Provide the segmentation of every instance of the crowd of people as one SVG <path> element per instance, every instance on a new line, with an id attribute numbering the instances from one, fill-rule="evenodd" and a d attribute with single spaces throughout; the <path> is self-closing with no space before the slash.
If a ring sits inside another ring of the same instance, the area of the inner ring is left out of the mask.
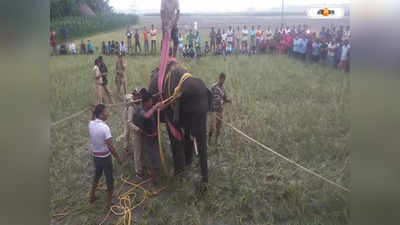
<path id="1" fill-rule="evenodd" d="M 186 58 L 197 58 L 210 55 L 224 55 L 222 56 L 235 55 L 276 54 L 287 55 L 305 61 L 326 63 L 333 67 L 349 73 L 350 67 L 350 47 L 351 31 L 350 26 L 340 26 L 322 27 L 320 31 L 312 30 L 309 25 L 283 26 L 280 28 L 274 28 L 268 27 L 264 30 L 260 25 L 248 27 L 246 25 L 234 27 L 230 26 L 226 29 L 212 27 L 208 34 L 203 47 L 200 33 L 195 25 L 194 30 L 186 28 L 187 26 L 180 32 L 177 27 L 172 31 L 171 38 L 173 44 L 170 50 L 170 55 Z M 102 41 L 101 53 L 108 56 L 111 55 L 155 55 L 158 53 L 157 46 L 157 30 L 152 24 L 150 29 L 144 26 L 142 31 L 136 28 L 133 32 L 130 26 L 125 32 L 126 42 L 122 41 Z M 74 43 L 71 41 L 67 47 L 65 39 L 61 44 L 58 51 L 55 38 L 55 32 L 53 29 L 50 34 L 50 42 L 53 49 L 53 54 L 94 54 L 95 49 L 92 43 L 88 40 L 86 45 L 82 39 L 78 52 Z"/>
<path id="2" fill-rule="evenodd" d="M 343 26 L 338 27 L 334 26 L 328 28 L 324 27 L 318 32 L 313 30 L 307 25 L 289 26 L 273 29 L 270 27 L 264 30 L 259 26 L 251 26 L 250 30 L 246 25 L 241 28 L 239 26 L 235 29 L 232 25 L 225 29 L 216 29 L 212 27 L 205 42 L 204 48 L 202 48 L 200 35 L 198 31 L 193 32 L 190 28 L 188 32 L 180 32 L 174 42 L 174 48 L 178 50 L 179 56 L 192 58 L 210 55 L 253 55 L 266 53 L 288 55 L 304 61 L 319 62 L 326 62 L 333 67 L 341 69 L 347 73 L 349 70 L 351 29 L 348 25 L 345 29 Z"/>

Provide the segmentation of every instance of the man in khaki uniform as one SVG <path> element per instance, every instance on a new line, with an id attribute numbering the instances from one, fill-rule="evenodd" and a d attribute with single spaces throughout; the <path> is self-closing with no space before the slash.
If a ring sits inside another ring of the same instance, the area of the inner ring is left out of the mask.
<path id="1" fill-rule="evenodd" d="M 103 103 L 103 84 L 102 73 L 100 72 L 99 65 L 99 60 L 97 59 L 96 58 L 95 63 L 93 70 L 92 70 L 94 74 L 94 90 L 95 102 L 96 104 L 100 104 Z"/>
<path id="2" fill-rule="evenodd" d="M 126 67 L 126 63 L 124 60 L 122 55 L 119 55 L 116 64 L 116 74 L 115 81 L 117 89 L 117 94 L 118 98 L 123 99 L 124 97 L 127 93 L 127 87 L 125 73 Z M 121 87 L 123 91 L 123 93 L 121 93 L 121 92 Z"/>
<path id="3" fill-rule="evenodd" d="M 133 116 L 140 106 L 141 102 L 140 101 L 140 97 L 139 90 L 135 88 L 135 91 L 131 94 L 127 94 L 126 97 L 127 107 L 125 111 L 125 142 L 126 149 L 131 152 L 133 151 L 133 155 L 135 167 L 136 177 L 140 180 L 142 180 L 144 176 L 143 173 L 144 158 L 143 155 L 143 131 L 133 123 Z"/>

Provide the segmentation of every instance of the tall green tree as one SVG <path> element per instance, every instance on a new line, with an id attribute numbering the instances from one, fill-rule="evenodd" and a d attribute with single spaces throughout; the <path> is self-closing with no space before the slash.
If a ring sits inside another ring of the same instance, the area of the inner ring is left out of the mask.
<path id="1" fill-rule="evenodd" d="M 109 0 L 50 0 L 50 16 L 51 20 L 57 19 L 58 18 L 72 16 L 79 16 L 80 12 L 79 13 L 79 9 L 82 4 L 86 4 L 97 14 L 101 15 L 108 14 L 113 12 L 113 8 L 109 5 Z"/>

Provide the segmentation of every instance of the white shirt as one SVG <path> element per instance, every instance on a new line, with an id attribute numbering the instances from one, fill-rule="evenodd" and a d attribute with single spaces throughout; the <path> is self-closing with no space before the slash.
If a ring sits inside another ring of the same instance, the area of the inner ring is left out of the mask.
<path id="1" fill-rule="evenodd" d="M 69 48 L 69 49 L 71 53 L 76 53 L 76 47 L 74 43 L 70 43 Z"/>
<path id="2" fill-rule="evenodd" d="M 221 36 L 223 41 L 226 41 L 227 39 L 227 33 L 223 33 Z"/>
<path id="3" fill-rule="evenodd" d="M 197 31 L 198 29 L 198 24 L 196 20 L 194 23 L 194 30 Z"/>
<path id="4" fill-rule="evenodd" d="M 336 52 L 336 48 L 338 47 L 338 44 L 333 44 L 331 41 L 328 46 L 328 56 L 332 56 L 331 57 L 335 56 Z"/>
<path id="5" fill-rule="evenodd" d="M 121 44 L 120 47 L 120 51 L 122 52 L 126 52 L 126 48 L 125 44 Z"/>
<path id="6" fill-rule="evenodd" d="M 110 129 L 107 124 L 103 121 L 99 119 L 96 119 L 89 122 L 89 132 L 91 147 L 92 155 L 96 157 L 104 158 L 109 156 L 111 154 L 107 146 L 105 141 L 112 137 Z"/>
<path id="7" fill-rule="evenodd" d="M 348 57 L 347 55 L 350 48 L 350 44 L 346 45 L 348 46 L 344 45 L 342 46 L 341 59 L 341 61 L 345 61 L 349 58 Z"/>
<path id="8" fill-rule="evenodd" d="M 242 41 L 247 41 L 248 39 L 248 37 L 247 37 L 249 33 L 250 32 L 246 29 L 243 29 L 242 32 Z"/>

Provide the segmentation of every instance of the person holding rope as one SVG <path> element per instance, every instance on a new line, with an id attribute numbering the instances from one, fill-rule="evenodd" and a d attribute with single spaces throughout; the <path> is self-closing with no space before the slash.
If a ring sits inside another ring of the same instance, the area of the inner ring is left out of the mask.
<path id="1" fill-rule="evenodd" d="M 211 88 L 212 97 L 211 112 L 211 123 L 209 129 L 209 139 L 208 141 L 210 145 L 212 137 L 214 131 L 216 131 L 215 139 L 215 143 L 219 142 L 218 141 L 218 137 L 220 133 L 220 129 L 222 125 L 223 113 L 223 104 L 225 103 L 229 103 L 231 102 L 227 97 L 224 87 L 224 84 L 226 77 L 225 73 L 220 73 L 218 82 L 214 84 Z"/>
<path id="2" fill-rule="evenodd" d="M 126 149 L 131 153 L 133 149 L 133 154 L 134 166 L 136 174 L 136 178 L 140 181 L 144 179 L 144 168 L 143 145 L 143 133 L 141 129 L 135 124 L 134 117 L 135 113 L 140 109 L 140 98 L 139 89 L 137 88 L 130 94 L 126 95 L 127 107 L 125 113 L 126 124 L 125 143 Z"/>
<path id="3" fill-rule="evenodd" d="M 97 198 L 95 194 L 96 190 L 99 180 L 104 172 L 106 179 L 107 188 L 108 192 L 108 198 L 107 207 L 110 208 L 112 201 L 114 185 L 113 170 L 113 166 L 111 156 L 112 155 L 121 166 L 121 161 L 115 149 L 113 144 L 111 132 L 109 126 L 105 122 L 108 118 L 108 112 L 106 106 L 102 104 L 99 104 L 95 106 L 92 119 L 89 123 L 88 128 L 89 128 L 90 146 L 94 162 L 95 169 L 95 173 L 90 193 L 89 202 L 93 203 Z"/>
<path id="4" fill-rule="evenodd" d="M 140 132 L 142 133 L 143 137 L 144 151 L 148 156 L 150 163 L 150 181 L 153 186 L 157 185 L 156 177 L 158 176 L 160 167 L 160 155 L 158 145 L 157 121 L 155 117 L 155 113 L 158 109 L 162 110 L 165 106 L 162 102 L 160 102 L 154 105 L 153 103 L 152 96 L 144 87 L 140 92 L 142 103 L 141 107 L 136 111 L 133 118 L 133 122 L 136 126 L 140 128 Z"/>

